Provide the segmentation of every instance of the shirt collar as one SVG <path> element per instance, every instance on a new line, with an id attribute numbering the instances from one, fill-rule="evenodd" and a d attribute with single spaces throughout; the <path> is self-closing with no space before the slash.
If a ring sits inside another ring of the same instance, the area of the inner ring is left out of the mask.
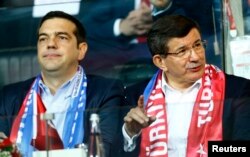
<path id="1" fill-rule="evenodd" d="M 72 81 L 73 83 L 76 77 L 77 77 L 78 71 L 77 71 L 73 77 L 61 85 L 58 89 L 58 90 L 63 89 L 70 87 L 70 86 L 72 83 Z M 46 86 L 43 81 L 41 80 L 43 79 L 40 79 L 39 84 L 40 90 L 41 88 L 41 93 L 45 93 L 43 92 L 48 93 L 50 93 L 50 91 L 48 87 L 47 88 L 47 84 Z M 69 94 L 71 94 L 70 92 Z"/>
<path id="2" fill-rule="evenodd" d="M 184 91 L 180 91 L 175 89 L 168 84 L 166 80 L 166 77 L 164 77 L 165 75 L 163 71 L 162 74 L 162 88 L 165 95 L 167 91 L 182 92 L 188 92 L 194 89 L 194 88 L 198 88 L 198 90 L 201 86 L 202 78 L 198 79 L 193 85 L 189 87 Z"/>

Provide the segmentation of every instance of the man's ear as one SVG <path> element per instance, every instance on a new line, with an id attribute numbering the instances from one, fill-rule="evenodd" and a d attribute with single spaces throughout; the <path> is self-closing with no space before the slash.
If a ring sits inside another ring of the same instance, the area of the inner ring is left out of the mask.
<path id="1" fill-rule="evenodd" d="M 156 66 L 160 69 L 164 71 L 167 71 L 168 67 L 167 69 L 166 58 L 161 56 L 157 54 L 158 55 L 154 55 L 153 58 L 153 62 L 155 65 Z"/>
<path id="2" fill-rule="evenodd" d="M 78 60 L 82 60 L 85 56 L 88 48 L 88 46 L 86 42 L 83 42 L 79 44 L 79 51 Z"/>

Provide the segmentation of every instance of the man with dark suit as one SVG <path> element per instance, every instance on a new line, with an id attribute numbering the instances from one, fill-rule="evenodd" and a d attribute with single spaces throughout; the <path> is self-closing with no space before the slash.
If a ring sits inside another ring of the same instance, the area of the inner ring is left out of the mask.
<path id="1" fill-rule="evenodd" d="M 42 18 L 39 26 L 37 46 L 38 52 L 38 60 L 41 67 L 41 74 L 34 78 L 21 82 L 9 85 L 3 87 L 0 94 L 0 140 L 2 141 L 8 136 L 11 142 L 17 145 L 23 156 L 31 156 L 33 150 L 45 150 L 45 144 L 40 144 L 44 139 L 42 127 L 44 127 L 44 121 L 40 120 L 39 116 L 46 113 L 54 115 L 54 119 L 48 121 L 49 136 L 56 141 L 56 145 L 51 144 L 52 149 L 60 149 L 73 148 L 78 145 L 84 143 L 88 143 L 90 127 L 89 118 L 91 113 L 99 113 L 100 121 L 101 134 L 105 149 L 106 157 L 110 157 L 115 138 L 119 132 L 119 121 L 120 115 L 119 108 L 123 103 L 124 98 L 123 93 L 123 87 L 121 82 L 111 79 L 95 76 L 85 74 L 84 69 L 79 65 L 79 61 L 83 59 L 87 50 L 86 33 L 84 27 L 77 19 L 70 15 L 60 11 L 53 11 L 48 13 Z"/>
<path id="2" fill-rule="evenodd" d="M 221 71 L 218 67 L 206 63 L 205 52 L 205 46 L 206 42 L 202 40 L 199 25 L 191 19 L 181 15 L 171 15 L 162 17 L 155 22 L 148 34 L 148 45 L 152 55 L 152 60 L 159 70 L 148 83 L 144 82 L 139 87 L 127 88 L 128 98 L 132 103 L 137 99 L 133 96 L 143 93 L 139 98 L 137 102 L 137 106 L 131 109 L 125 117 L 123 129 L 125 156 L 139 156 L 158 156 L 165 156 L 174 157 L 179 156 L 196 157 L 208 154 L 208 141 L 235 140 L 250 140 L 250 80 L 232 75 L 228 75 Z"/>

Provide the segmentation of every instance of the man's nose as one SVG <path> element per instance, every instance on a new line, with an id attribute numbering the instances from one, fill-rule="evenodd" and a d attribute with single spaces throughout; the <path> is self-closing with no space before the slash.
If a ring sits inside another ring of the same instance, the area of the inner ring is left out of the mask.
<path id="1" fill-rule="evenodd" d="M 188 51 L 190 51 L 190 60 L 196 60 L 200 58 L 199 54 L 192 48 Z"/>
<path id="2" fill-rule="evenodd" d="M 49 38 L 47 45 L 48 48 L 56 48 L 57 47 L 57 43 L 55 38 L 51 37 L 53 38 Z"/>

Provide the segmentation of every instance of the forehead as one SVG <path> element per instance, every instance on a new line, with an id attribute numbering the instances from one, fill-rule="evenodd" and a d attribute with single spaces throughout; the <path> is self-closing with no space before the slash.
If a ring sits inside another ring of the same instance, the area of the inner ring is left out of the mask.
<path id="1" fill-rule="evenodd" d="M 66 31 L 70 33 L 71 32 L 73 33 L 75 31 L 76 27 L 74 23 L 69 20 L 61 18 L 51 18 L 53 19 L 49 19 L 43 22 L 43 23 L 39 29 L 39 33 L 44 32 L 48 32 L 48 33 L 56 31 L 58 32 L 59 31 Z"/>
<path id="2" fill-rule="evenodd" d="M 178 38 L 180 37 L 175 37 L 169 40 L 169 41 L 167 45 L 170 48 L 178 46 L 184 46 L 191 45 L 196 41 L 202 38 L 201 37 L 201 36 L 199 32 L 196 28 L 192 28 L 194 29 L 191 29 L 189 33 L 185 36 L 183 37 Z"/>

